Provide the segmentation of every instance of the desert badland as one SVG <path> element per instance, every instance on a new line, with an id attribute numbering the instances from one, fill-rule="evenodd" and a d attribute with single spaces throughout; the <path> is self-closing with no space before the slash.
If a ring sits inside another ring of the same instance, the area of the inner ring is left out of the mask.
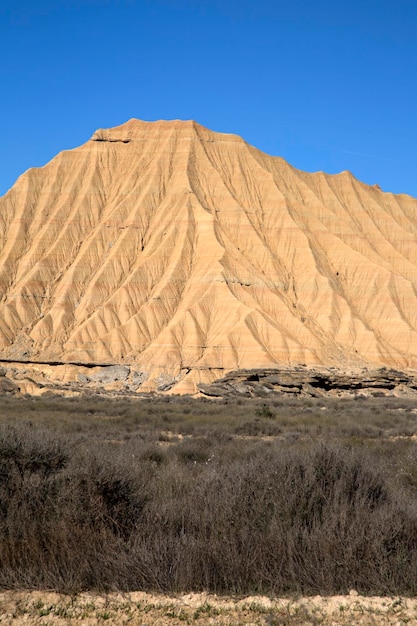
<path id="1" fill-rule="evenodd" d="M 0 201 L 0 357 L 3 361 L 54 364 L 62 380 L 78 379 L 80 365 L 125 365 L 136 391 L 168 389 L 175 393 L 189 393 L 233 370 L 286 366 L 391 367 L 403 370 L 417 369 L 416 247 L 417 223 L 417 200 L 407 195 L 394 195 L 360 182 L 347 171 L 334 175 L 301 172 L 282 159 L 264 154 L 237 136 L 213 132 L 191 121 L 144 122 L 134 119 L 118 127 L 96 131 L 84 145 L 58 154 L 47 166 L 27 171 Z"/>
<path id="2" fill-rule="evenodd" d="M 0 201 L 0 393 L 4 394 L 0 416 L 0 622 L 9 624 L 142 623 L 261 624 L 369 624 L 414 623 L 417 614 L 416 595 L 416 437 L 417 351 L 416 266 L 417 200 L 365 185 L 346 172 L 336 175 L 302 173 L 281 159 L 264 154 L 237 136 L 212 132 L 193 122 L 143 122 L 134 119 L 116 128 L 96 131 L 82 147 L 63 152 L 44 167 L 27 171 Z M 197 391 L 218 400 L 143 393 L 156 391 L 188 394 Z M 50 390 L 77 397 L 35 396 Z M 99 387 L 97 394 L 84 393 L 91 385 Z M 340 398 L 349 387 L 354 398 Z"/>

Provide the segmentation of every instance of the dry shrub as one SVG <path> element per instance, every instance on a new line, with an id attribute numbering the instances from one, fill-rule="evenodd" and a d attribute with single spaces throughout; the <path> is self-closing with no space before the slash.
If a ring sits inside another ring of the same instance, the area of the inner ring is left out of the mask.
<path id="1" fill-rule="evenodd" d="M 224 592 L 272 591 L 276 592 L 333 593 L 346 591 L 353 586 L 364 592 L 389 593 L 415 589 L 416 579 L 412 561 L 416 556 L 416 524 L 386 489 L 383 478 L 360 458 L 349 452 L 320 447 L 305 454 L 276 449 L 245 462 L 241 460 L 220 468 L 213 465 L 195 481 L 192 495 L 187 492 L 171 501 L 169 507 L 154 507 L 155 525 L 161 532 L 158 544 L 171 542 L 170 561 L 176 563 L 175 572 L 171 567 L 162 587 L 209 589 Z"/>
<path id="2" fill-rule="evenodd" d="M 55 433 L 27 428 L 1 427 L 0 432 L 0 585 L 4 588 L 52 588 L 66 591 L 119 589 L 202 590 L 247 593 L 341 593 L 353 587 L 368 594 L 417 594 L 417 514 L 409 505 L 405 494 L 373 453 L 317 444 L 286 447 L 280 443 L 250 443 L 220 438 L 175 442 L 164 451 L 138 437 L 125 444 L 103 444 L 95 438 L 64 438 Z"/>

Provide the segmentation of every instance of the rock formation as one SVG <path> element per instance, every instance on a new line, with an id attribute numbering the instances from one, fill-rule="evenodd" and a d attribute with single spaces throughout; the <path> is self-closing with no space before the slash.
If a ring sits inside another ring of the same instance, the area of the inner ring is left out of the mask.
<path id="1" fill-rule="evenodd" d="M 361 183 L 348 172 L 333 175 L 300 172 L 282 159 L 262 153 L 237 136 L 215 133 L 191 121 L 143 122 L 134 119 L 116 128 L 98 131 L 80 148 L 62 152 L 44 167 L 26 171 L 0 202 L 0 360 L 12 362 L 126 366 L 139 390 L 166 389 L 179 393 L 195 391 L 198 384 L 208 385 L 231 370 L 276 368 L 281 365 L 393 367 L 399 369 L 417 369 L 417 200 L 407 195 L 395 195 Z"/>

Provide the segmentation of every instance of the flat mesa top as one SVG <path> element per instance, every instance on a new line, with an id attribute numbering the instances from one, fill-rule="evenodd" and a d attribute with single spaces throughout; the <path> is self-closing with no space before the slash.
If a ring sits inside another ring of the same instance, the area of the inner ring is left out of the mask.
<path id="1" fill-rule="evenodd" d="M 139 140 L 152 135 L 159 137 L 162 135 L 179 134 L 185 136 L 197 136 L 203 140 L 226 140 L 243 142 L 243 139 L 237 135 L 225 133 L 214 132 L 192 120 L 170 120 L 144 121 L 133 118 L 118 126 L 106 129 L 97 129 L 91 139 L 97 141 L 130 141 Z"/>

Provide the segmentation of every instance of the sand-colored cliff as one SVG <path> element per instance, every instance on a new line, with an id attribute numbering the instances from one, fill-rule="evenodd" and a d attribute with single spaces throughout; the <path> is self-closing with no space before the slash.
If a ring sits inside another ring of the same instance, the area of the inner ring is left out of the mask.
<path id="1" fill-rule="evenodd" d="M 303 173 L 279 158 L 262 153 L 237 136 L 212 132 L 192 121 L 144 122 L 134 119 L 116 128 L 96 131 L 88 142 L 76 149 L 62 152 L 43 168 L 26 171 L 0 202 L 0 359 L 64 363 L 91 363 L 129 365 L 137 372 L 138 388 L 146 390 L 165 385 L 178 392 L 192 391 L 198 382 L 210 382 L 231 370 L 294 364 L 348 366 L 375 364 L 417 370 L 417 200 L 407 195 L 394 195 L 358 182 L 348 171 L 337 175 Z"/>

